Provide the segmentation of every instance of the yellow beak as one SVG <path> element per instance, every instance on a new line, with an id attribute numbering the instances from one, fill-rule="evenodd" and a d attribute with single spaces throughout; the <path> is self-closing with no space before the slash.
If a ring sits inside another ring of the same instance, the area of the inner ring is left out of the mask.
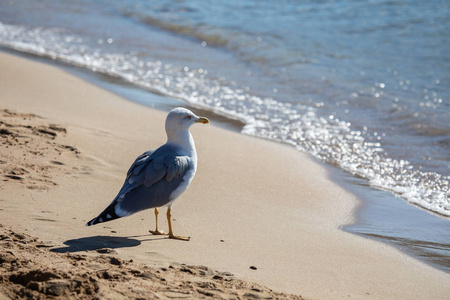
<path id="1" fill-rule="evenodd" d="M 198 123 L 207 124 L 211 122 L 206 118 L 204 117 L 201 117 L 194 122 Z"/>

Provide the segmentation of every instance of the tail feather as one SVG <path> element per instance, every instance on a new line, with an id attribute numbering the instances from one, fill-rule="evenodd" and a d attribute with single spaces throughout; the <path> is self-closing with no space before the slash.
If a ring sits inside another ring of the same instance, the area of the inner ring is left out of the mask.
<path id="1" fill-rule="evenodd" d="M 111 221 L 118 218 L 121 218 L 121 216 L 117 215 L 115 209 L 117 202 L 115 201 L 110 205 L 101 213 L 95 218 L 90 221 L 86 223 L 86 226 L 91 226 L 99 223 Z"/>

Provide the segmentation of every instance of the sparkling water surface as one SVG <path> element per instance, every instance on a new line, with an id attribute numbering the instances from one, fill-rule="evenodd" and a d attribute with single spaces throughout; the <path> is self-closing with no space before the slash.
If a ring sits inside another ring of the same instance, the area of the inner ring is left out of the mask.
<path id="1" fill-rule="evenodd" d="M 287 143 L 347 172 L 349 180 L 362 178 L 365 185 L 385 191 L 432 213 L 450 217 L 449 185 L 450 162 L 450 7 L 447 1 L 252 1 L 153 1 L 48 1 L 21 0 L 0 2 L 0 45 L 64 62 L 123 80 L 133 86 L 183 100 L 194 106 L 213 111 L 245 122 L 244 133 Z"/>

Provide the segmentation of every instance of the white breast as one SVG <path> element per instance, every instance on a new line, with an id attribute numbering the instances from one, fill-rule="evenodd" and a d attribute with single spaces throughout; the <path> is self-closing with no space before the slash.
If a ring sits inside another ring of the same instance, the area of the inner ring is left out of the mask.
<path id="1" fill-rule="evenodd" d="M 182 180 L 182 183 L 170 194 L 169 198 L 170 202 L 166 205 L 170 207 L 171 207 L 173 203 L 189 186 L 193 179 L 195 175 L 197 166 L 196 161 L 194 161 L 190 169 L 184 176 Z"/>

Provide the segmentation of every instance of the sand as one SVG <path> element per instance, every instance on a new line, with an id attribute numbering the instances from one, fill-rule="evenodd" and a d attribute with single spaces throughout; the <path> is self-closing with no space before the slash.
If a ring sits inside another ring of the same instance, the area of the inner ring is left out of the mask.
<path id="1" fill-rule="evenodd" d="M 232 273 L 226 272 L 218 272 L 205 266 L 177 265 L 156 268 L 137 263 L 132 260 L 124 260 L 116 256 L 117 252 L 107 248 L 99 248 L 88 254 L 77 254 L 69 253 L 59 254 L 46 250 L 53 247 L 25 234 L 20 234 L 0 226 L 0 243 L 1 247 L 0 258 L 1 283 L 0 298 L 4 297 L 37 299 L 42 298 L 49 298 L 74 299 L 78 298 L 91 299 L 120 299 L 124 298 L 145 299 L 216 298 L 220 299 L 239 298 L 267 299 L 271 298 L 304 299 L 298 296 L 274 292 L 266 287 L 236 279 Z"/>
<path id="2" fill-rule="evenodd" d="M 191 131 L 195 139 L 199 158 L 197 175 L 187 192 L 174 204 L 173 213 L 174 234 L 192 237 L 190 242 L 177 241 L 149 234 L 148 229 L 154 229 L 153 211 L 145 211 L 129 217 L 87 228 L 84 224 L 106 207 L 120 189 L 129 166 L 138 155 L 165 142 L 164 123 L 166 112 L 161 112 L 130 102 L 54 67 L 6 54 L 0 54 L 0 218 L 6 241 L 0 244 L 0 253 L 9 257 L 0 261 L 9 272 L 1 277 L 0 291 L 6 294 L 16 291 L 32 295 L 48 293 L 49 287 L 65 296 L 115 297 L 105 291 L 111 289 L 125 297 L 138 297 L 126 282 L 131 279 L 138 288 L 160 296 L 165 287 L 160 286 L 157 280 L 175 281 L 189 299 L 207 295 L 195 289 L 214 294 L 216 288 L 225 292 L 215 297 L 236 298 L 256 297 L 254 293 L 277 298 L 293 294 L 314 299 L 445 299 L 450 293 L 450 276 L 400 252 L 395 248 L 341 231 L 340 227 L 355 221 L 354 213 L 359 202 L 356 197 L 330 180 L 328 168 L 291 147 L 225 130 L 213 125 L 195 125 Z M 33 280 L 35 275 L 24 275 L 28 280 L 15 279 L 36 269 L 49 270 L 62 263 L 67 267 L 61 273 L 50 271 L 46 281 Z M 8 246 L 18 259 L 43 255 L 48 258 L 13 268 Z M 247 288 L 237 291 L 236 287 L 219 286 L 213 276 L 234 280 Z M 16 234 L 35 241 L 24 247 L 13 240 Z M 89 274 L 99 286 L 85 286 L 80 274 Z M 203 287 L 188 282 L 208 282 Z M 195 270 L 191 273 L 180 270 L 188 267 Z M 142 278 L 144 271 L 153 275 L 148 278 Z M 126 272 L 116 280 L 114 274 Z M 120 262 L 122 269 L 109 261 Z M 167 230 L 165 219 L 160 225 Z M 51 247 L 36 247 L 40 243 Z"/>

